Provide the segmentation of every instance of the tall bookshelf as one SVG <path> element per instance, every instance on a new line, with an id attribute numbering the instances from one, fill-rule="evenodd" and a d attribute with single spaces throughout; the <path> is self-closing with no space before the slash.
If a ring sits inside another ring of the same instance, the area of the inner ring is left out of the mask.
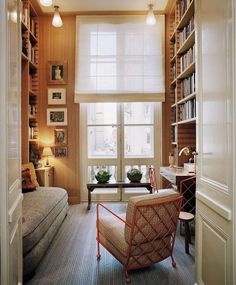
<path id="1" fill-rule="evenodd" d="M 187 162 L 189 158 L 183 155 L 179 157 L 178 154 L 182 148 L 188 146 L 194 149 L 196 148 L 196 107 L 195 70 L 195 38 L 194 15 L 194 0 L 174 0 L 169 16 L 170 20 L 169 36 L 170 54 L 169 62 L 170 70 L 170 84 L 169 88 L 170 92 L 171 109 L 172 151 L 175 155 L 175 161 L 177 166 L 182 166 L 184 162 Z"/>
<path id="2" fill-rule="evenodd" d="M 32 4 L 29 0 L 22 0 L 21 3 L 21 25 L 22 49 L 21 53 L 22 61 L 22 75 L 21 98 L 22 120 L 22 162 L 25 163 L 30 161 L 35 162 L 37 154 L 38 146 L 38 121 L 37 117 L 38 109 L 39 77 L 38 63 L 39 59 L 39 44 L 38 40 L 39 36 L 39 27 L 38 16 Z"/>

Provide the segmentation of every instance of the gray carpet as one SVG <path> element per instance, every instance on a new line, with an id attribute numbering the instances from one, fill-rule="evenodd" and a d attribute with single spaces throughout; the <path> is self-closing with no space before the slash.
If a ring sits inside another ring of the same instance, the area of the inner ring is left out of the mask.
<path id="1" fill-rule="evenodd" d="M 96 206 L 93 204 L 90 211 L 87 211 L 87 204 L 83 204 L 70 206 L 69 213 L 43 259 L 36 270 L 35 276 L 30 281 L 24 284 L 31 285 L 112 285 L 125 285 L 124 271 L 122 265 L 103 248 L 101 246 L 101 259 L 98 263 L 96 259 L 96 233 L 95 222 Z M 161 262 L 146 269 L 130 271 L 131 284 L 136 285 L 140 284 L 155 285 L 193 285 L 195 280 L 195 274 L 194 247 L 190 244 L 190 255 L 184 254 L 184 238 L 178 234 L 175 245 L 174 256 L 178 266 L 174 269 L 171 264 L 171 259 L 169 258 Z M 107 206 L 118 213 L 125 212 L 126 204 L 118 203 L 106 203 Z"/>

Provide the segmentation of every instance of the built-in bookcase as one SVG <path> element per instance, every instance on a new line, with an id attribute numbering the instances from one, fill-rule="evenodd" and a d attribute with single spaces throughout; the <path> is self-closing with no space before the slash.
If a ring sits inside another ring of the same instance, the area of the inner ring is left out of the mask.
<path id="1" fill-rule="evenodd" d="M 194 0 L 174 0 L 169 16 L 170 18 L 169 34 L 170 54 L 169 62 L 170 68 L 170 82 L 171 119 L 172 141 L 172 150 L 175 154 L 177 166 L 181 166 L 188 158 L 184 156 L 179 157 L 178 154 L 183 147 L 188 146 L 195 148 L 196 146 L 196 92 L 195 83 L 196 79 L 195 70 L 195 37 L 194 14 Z"/>
<path id="2" fill-rule="evenodd" d="M 36 12 L 32 4 L 29 0 L 22 0 L 21 3 L 21 20 L 22 42 L 22 49 L 21 53 L 22 57 L 22 99 L 21 97 L 22 107 L 22 162 L 34 161 L 34 157 L 36 154 L 38 146 L 38 123 L 37 116 L 38 110 L 37 108 L 38 104 L 39 82 L 39 73 L 38 69 L 39 53 L 39 28 L 38 17 Z"/>

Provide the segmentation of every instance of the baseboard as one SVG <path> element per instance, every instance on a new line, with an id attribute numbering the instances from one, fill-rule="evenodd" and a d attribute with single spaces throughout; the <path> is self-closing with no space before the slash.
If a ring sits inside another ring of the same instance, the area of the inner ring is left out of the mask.
<path id="1" fill-rule="evenodd" d="M 80 204 L 80 197 L 76 196 L 69 196 L 68 199 L 68 203 L 71 205 L 76 204 Z"/>

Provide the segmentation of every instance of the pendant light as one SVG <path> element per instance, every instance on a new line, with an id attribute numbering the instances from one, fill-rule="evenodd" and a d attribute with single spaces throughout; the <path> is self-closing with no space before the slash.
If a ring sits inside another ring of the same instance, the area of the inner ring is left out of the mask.
<path id="1" fill-rule="evenodd" d="M 52 5 L 52 0 L 40 0 L 40 4 L 43 6 L 46 6 L 47 7 Z"/>
<path id="2" fill-rule="evenodd" d="M 59 13 L 59 6 L 54 6 L 55 11 L 54 14 L 52 22 L 52 25 L 55 27 L 61 27 L 63 24 L 62 20 Z"/>
<path id="3" fill-rule="evenodd" d="M 156 18 L 153 11 L 153 4 L 149 4 L 148 7 L 149 5 L 149 9 L 146 19 L 146 24 L 149 25 L 154 25 L 156 22 Z"/>

